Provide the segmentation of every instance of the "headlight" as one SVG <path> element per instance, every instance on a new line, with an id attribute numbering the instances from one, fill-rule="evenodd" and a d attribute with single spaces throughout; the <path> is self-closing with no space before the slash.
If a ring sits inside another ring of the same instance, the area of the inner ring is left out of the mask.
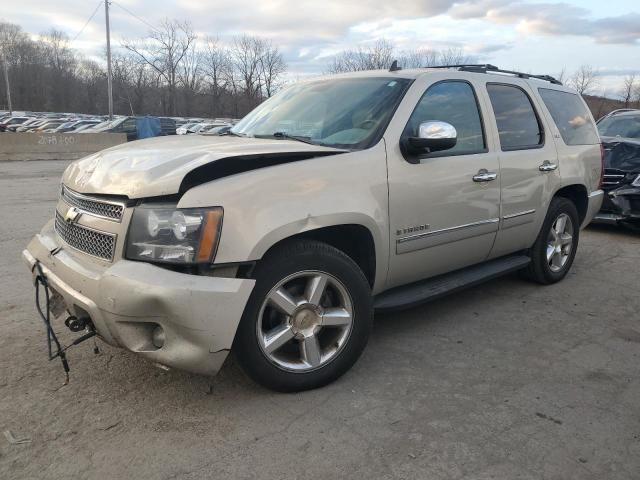
<path id="1" fill-rule="evenodd" d="M 636 176 L 636 177 L 631 184 L 631 185 L 636 187 L 640 187 L 640 174 Z"/>
<path id="2" fill-rule="evenodd" d="M 151 262 L 182 264 L 210 263 L 214 260 L 220 236 L 223 216 L 223 211 L 222 207 L 177 209 L 175 205 L 157 204 L 144 204 L 135 208 L 130 225 L 127 239 L 126 252 L 126 258 L 134 260 L 143 260 Z"/>

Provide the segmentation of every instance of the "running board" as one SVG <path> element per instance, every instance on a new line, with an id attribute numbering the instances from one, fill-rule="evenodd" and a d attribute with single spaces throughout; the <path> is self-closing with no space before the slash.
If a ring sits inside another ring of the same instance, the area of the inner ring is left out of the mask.
<path id="1" fill-rule="evenodd" d="M 394 310 L 411 307 L 428 302 L 449 294 L 484 282 L 491 279 L 522 269 L 530 263 L 530 258 L 525 255 L 511 255 L 486 262 L 421 281 L 395 288 L 374 296 L 374 308 L 378 311 Z"/>

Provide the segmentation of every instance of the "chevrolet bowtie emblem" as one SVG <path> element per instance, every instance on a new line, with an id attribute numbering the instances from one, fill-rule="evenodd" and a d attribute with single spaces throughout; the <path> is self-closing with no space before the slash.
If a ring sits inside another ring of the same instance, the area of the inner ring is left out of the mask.
<path id="1" fill-rule="evenodd" d="M 81 214 L 80 210 L 78 208 L 74 207 L 70 207 L 66 213 L 64 217 L 65 222 L 70 223 L 75 223 L 79 218 Z"/>

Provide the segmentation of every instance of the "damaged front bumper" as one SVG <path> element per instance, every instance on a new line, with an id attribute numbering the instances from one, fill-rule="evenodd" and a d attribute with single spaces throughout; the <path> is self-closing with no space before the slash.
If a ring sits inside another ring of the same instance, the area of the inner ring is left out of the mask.
<path id="1" fill-rule="evenodd" d="M 106 266 L 83 261 L 82 254 L 71 250 L 61 243 L 54 230 L 53 223 L 49 222 L 40 233 L 33 238 L 22 255 L 34 275 L 34 265 L 38 262 L 52 289 L 63 298 L 66 308 L 71 315 L 90 319 L 100 337 L 109 344 L 127 349 L 160 365 L 213 376 L 220 369 L 232 345 L 236 330 L 254 284 L 253 280 L 192 275 L 175 272 L 146 263 L 120 260 Z"/>

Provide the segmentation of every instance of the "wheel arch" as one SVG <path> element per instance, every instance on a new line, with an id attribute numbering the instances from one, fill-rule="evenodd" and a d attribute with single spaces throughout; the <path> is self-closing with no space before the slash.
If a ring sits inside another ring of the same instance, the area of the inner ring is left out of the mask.
<path id="1" fill-rule="evenodd" d="M 298 240 L 314 240 L 326 243 L 336 248 L 346 254 L 360 267 L 372 288 L 379 280 L 380 275 L 386 274 L 386 265 L 381 265 L 376 253 L 380 253 L 380 249 L 376 247 L 376 240 L 370 228 L 358 223 L 341 223 L 314 228 L 283 236 L 268 246 L 260 256 L 262 258 L 284 244 Z"/>
<path id="2" fill-rule="evenodd" d="M 568 185 L 561 188 L 554 194 L 554 198 L 559 197 L 567 198 L 569 200 L 575 205 L 578 212 L 579 220 L 579 224 L 582 224 L 587 215 L 589 202 L 587 189 L 584 185 L 578 184 L 571 184 L 573 185 Z"/>

